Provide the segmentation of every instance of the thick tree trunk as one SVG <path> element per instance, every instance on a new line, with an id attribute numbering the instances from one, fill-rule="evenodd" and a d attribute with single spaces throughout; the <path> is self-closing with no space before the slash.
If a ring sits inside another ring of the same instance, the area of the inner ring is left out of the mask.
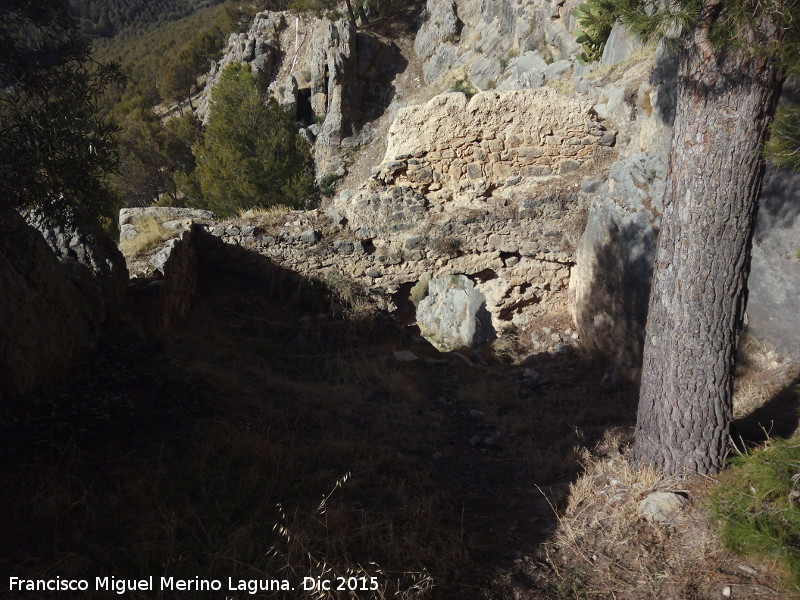
<path id="1" fill-rule="evenodd" d="M 755 57 L 746 50 L 714 51 L 708 42 L 706 26 L 701 23 L 687 38 L 680 64 L 672 149 L 648 316 L 633 462 L 663 468 L 668 474 L 715 473 L 721 469 L 726 454 L 732 411 L 731 400 L 734 365 L 745 302 L 753 230 L 764 165 L 762 151 L 783 81 L 775 61 Z M 770 34 L 763 29 L 751 34 L 761 41 Z"/>

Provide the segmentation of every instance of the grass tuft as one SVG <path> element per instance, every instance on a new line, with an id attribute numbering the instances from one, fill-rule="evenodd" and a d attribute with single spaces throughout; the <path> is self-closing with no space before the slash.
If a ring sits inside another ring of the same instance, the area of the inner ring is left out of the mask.
<path id="1" fill-rule="evenodd" d="M 133 220 L 132 224 L 137 232 L 135 236 L 120 243 L 120 250 L 127 256 L 135 256 L 149 252 L 153 250 L 167 240 L 174 237 L 174 233 L 166 229 L 153 216 L 143 216 Z"/>
<path id="2" fill-rule="evenodd" d="M 421 279 L 411 288 L 409 299 L 417 309 L 420 303 L 428 294 L 428 289 L 430 278 L 428 275 L 423 275 Z"/>

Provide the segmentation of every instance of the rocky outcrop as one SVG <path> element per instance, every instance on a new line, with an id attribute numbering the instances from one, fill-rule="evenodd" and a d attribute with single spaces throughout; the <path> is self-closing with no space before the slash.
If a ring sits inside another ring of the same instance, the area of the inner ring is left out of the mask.
<path id="1" fill-rule="evenodd" d="M 312 54 L 315 58 L 311 66 L 311 107 L 317 117 L 323 119 L 315 145 L 315 160 L 319 174 L 336 170 L 335 160 L 341 140 L 352 133 L 352 125 L 359 117 L 361 86 L 358 80 L 358 58 L 356 50 L 356 29 L 354 23 L 345 18 L 335 23 L 326 21 L 314 38 Z"/>
<path id="2" fill-rule="evenodd" d="M 591 199 L 586 228 L 578 247 L 576 268 L 570 284 L 573 291 L 574 319 L 584 346 L 608 356 L 619 369 L 635 377 L 641 362 L 650 286 L 666 175 L 674 99 L 674 59 L 662 51 L 655 62 L 636 65 L 610 80 L 594 79 L 585 80 L 580 87 L 583 95 L 596 101 L 595 110 L 612 122 L 619 132 L 621 154 L 603 177 L 581 182 Z"/>
<path id="3" fill-rule="evenodd" d="M 74 260 L 67 259 L 67 268 L 61 264 L 40 233 L 26 224 L 24 219 L 10 208 L 2 208 L 0 212 L 0 333 L 0 399 L 6 401 L 58 378 L 97 344 L 104 315 L 102 296 L 99 287 L 87 267 Z"/>
<path id="4" fill-rule="evenodd" d="M 453 44 L 460 32 L 460 26 L 456 11 L 456 4 L 454 0 L 428 0 L 426 7 L 426 19 L 420 28 L 415 39 L 414 48 L 419 57 L 424 60 L 429 58 L 444 44 Z"/>
<path id="5" fill-rule="evenodd" d="M 642 154 L 614 164 L 608 178 L 595 193 L 588 215 L 586 228 L 578 245 L 577 264 L 571 284 L 574 291 L 574 317 L 582 341 L 589 348 L 600 352 L 611 358 L 616 365 L 625 369 L 636 369 L 641 365 L 644 334 L 658 227 L 658 218 L 666 171 L 665 157 Z"/>
<path id="6" fill-rule="evenodd" d="M 125 260 L 117 246 L 105 232 L 95 218 L 83 207 L 75 205 L 72 210 L 72 220 L 66 223 L 57 222 L 40 210 L 32 210 L 25 213 L 26 221 L 39 231 L 66 268 L 81 286 L 98 286 L 101 293 L 99 299 L 102 305 L 103 320 L 119 321 L 126 318 L 128 310 L 127 294 L 128 272 Z M 92 284 L 78 264 L 86 268 L 96 283 Z"/>
<path id="7" fill-rule="evenodd" d="M 800 177 L 783 170 L 769 169 L 766 176 L 760 202 L 752 253 L 751 272 L 748 282 L 749 293 L 747 308 L 748 328 L 749 334 L 763 345 L 781 355 L 800 360 Z"/>
<path id="8" fill-rule="evenodd" d="M 423 336 L 441 351 L 449 351 L 464 348 L 475 348 L 494 338 L 495 334 L 489 313 L 486 308 L 486 299 L 470 279 L 463 275 L 452 275 L 448 277 L 432 279 L 428 284 L 428 294 L 420 302 L 417 311 L 417 322 Z"/>
<path id="9" fill-rule="evenodd" d="M 615 141 L 615 133 L 607 131 L 588 103 L 565 97 L 548 88 L 543 89 L 480 93 L 468 101 L 463 94 L 453 93 L 436 96 L 425 105 L 408 107 L 399 112 L 388 134 L 386 156 L 375 177 L 386 184 L 404 185 L 443 201 L 467 201 L 487 196 L 510 180 L 515 184 L 523 177 L 542 182 L 576 173 L 588 160 L 596 160 L 610 154 Z"/>
<path id="10" fill-rule="evenodd" d="M 496 86 L 500 89 L 516 89 L 520 87 L 538 87 L 545 76 L 547 63 L 564 59 L 572 59 L 580 49 L 573 34 L 575 24 L 572 12 L 582 0 L 520 2 L 516 0 L 499 0 L 491 2 L 480 0 L 428 0 L 424 20 L 415 40 L 415 50 L 422 60 L 426 83 L 431 84 L 447 73 L 453 78 L 465 77 L 479 89 L 484 90 Z M 527 83 L 519 86 L 501 83 L 505 78 L 523 76 L 530 73 Z M 545 66 L 532 70 L 525 69 L 534 53 Z M 523 55 L 528 55 L 528 62 L 518 59 Z M 554 76 L 551 70 L 546 76 Z"/>
<path id="11" fill-rule="evenodd" d="M 207 77 L 204 89 L 200 97 L 196 114 L 203 122 L 207 122 L 210 111 L 213 86 L 217 84 L 224 68 L 231 63 L 249 63 L 254 77 L 266 86 L 273 80 L 278 63 L 282 57 L 280 35 L 287 26 L 286 13 L 263 12 L 256 15 L 252 25 L 246 33 L 231 33 L 222 57 L 219 61 L 213 62 Z"/>
<path id="12" fill-rule="evenodd" d="M 376 76 L 393 68 L 392 59 L 384 50 L 391 50 L 375 37 L 356 30 L 355 23 L 347 19 L 331 21 L 293 15 L 287 12 L 265 12 L 257 13 L 248 32 L 231 35 L 222 58 L 212 66 L 198 104 L 197 114 L 205 123 L 209 115 L 213 88 L 219 80 L 221 71 L 232 62 L 249 64 L 255 77 L 268 92 L 288 112 L 306 125 L 304 135 L 314 146 L 317 171 L 320 175 L 341 171 L 343 164 L 341 141 L 353 133 L 362 116 L 363 97 L 375 92 Z"/>

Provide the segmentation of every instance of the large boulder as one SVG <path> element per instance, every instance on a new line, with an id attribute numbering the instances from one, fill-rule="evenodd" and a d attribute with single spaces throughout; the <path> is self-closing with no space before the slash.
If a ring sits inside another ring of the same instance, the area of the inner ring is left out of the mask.
<path id="1" fill-rule="evenodd" d="M 26 223 L 23 217 L 10 208 L 0 208 L 0 339 L 0 396 L 4 401 L 29 391 L 62 375 L 84 355 L 96 346 L 103 318 L 102 303 L 99 288 L 91 284 L 92 276 L 85 265 L 68 259 L 69 268 L 80 273 L 71 277 L 40 234 Z M 81 283 L 83 289 L 79 289 L 76 280 Z"/>
<path id="2" fill-rule="evenodd" d="M 619 368 L 638 369 L 641 365 L 645 326 L 657 235 L 658 217 L 666 172 L 666 164 L 663 158 L 640 154 L 618 162 L 612 167 L 608 182 L 599 189 L 590 207 L 586 228 L 578 244 L 577 263 L 571 283 L 574 292 L 575 320 L 583 345 L 609 357 Z"/>
<path id="3" fill-rule="evenodd" d="M 449 351 L 461 348 L 474 348 L 494 338 L 495 334 L 490 315 L 486 308 L 486 299 L 469 278 L 463 275 L 453 275 L 430 280 L 428 287 L 428 294 L 419 304 L 417 311 L 417 321 L 423 336 L 441 351 Z"/>

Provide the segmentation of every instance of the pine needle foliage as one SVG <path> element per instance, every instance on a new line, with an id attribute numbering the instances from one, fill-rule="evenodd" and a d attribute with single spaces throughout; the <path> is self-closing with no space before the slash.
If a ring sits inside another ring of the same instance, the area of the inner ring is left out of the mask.
<path id="1" fill-rule="evenodd" d="M 765 147 L 765 154 L 777 166 L 787 168 L 795 172 L 800 171 L 800 111 L 799 107 L 779 106 L 772 128 L 771 136 Z"/>
<path id="2" fill-rule="evenodd" d="M 314 163 L 307 144 L 298 134 L 297 126 L 274 100 L 264 103 L 248 66 L 232 63 L 223 72 L 219 82 L 213 90 L 210 117 L 202 141 L 193 147 L 197 165 L 195 172 L 201 195 L 190 203 L 195 206 L 212 210 L 224 217 L 254 207 L 267 207 L 278 204 L 299 208 L 310 208 L 316 204 L 319 193 L 314 180 Z"/>
<path id="3" fill-rule="evenodd" d="M 661 41 L 676 51 L 686 39 L 687 34 L 705 18 L 709 21 L 709 39 L 716 50 L 744 50 L 778 63 L 787 77 L 796 79 L 800 72 L 800 2 L 781 0 L 726 0 L 707 2 L 692 0 L 665 3 L 651 0 L 611 0 L 612 10 L 634 35 L 646 42 Z M 794 106 L 782 106 L 778 110 L 770 130 L 770 140 L 765 147 L 765 156 L 776 165 L 794 170 L 800 169 L 800 109 Z M 781 36 L 778 40 L 761 44 L 753 42 L 746 32 L 756 17 L 761 21 L 770 20 L 776 24 Z"/>
<path id="4" fill-rule="evenodd" d="M 800 3 L 786 0 L 718 0 L 707 2 L 700 0 L 688 0 L 665 3 L 651 0 L 611 0 L 614 12 L 634 35 L 646 42 L 661 41 L 680 44 L 691 30 L 705 20 L 709 22 L 709 38 L 717 50 L 725 48 L 746 48 L 755 54 L 765 55 L 779 61 L 788 75 L 800 72 Z M 781 33 L 780 42 L 761 45 L 753 44 L 744 33 L 747 28 L 752 26 L 756 17 L 760 20 L 768 19 L 774 22 Z"/>
<path id="5" fill-rule="evenodd" d="M 720 486 L 711 497 L 711 512 L 714 519 L 719 525 L 723 541 L 727 548 L 735 553 L 776 560 L 784 567 L 790 584 L 795 590 L 800 591 L 800 438 L 795 437 L 788 440 L 773 440 L 765 447 L 734 459 L 732 468 L 722 477 Z"/>

